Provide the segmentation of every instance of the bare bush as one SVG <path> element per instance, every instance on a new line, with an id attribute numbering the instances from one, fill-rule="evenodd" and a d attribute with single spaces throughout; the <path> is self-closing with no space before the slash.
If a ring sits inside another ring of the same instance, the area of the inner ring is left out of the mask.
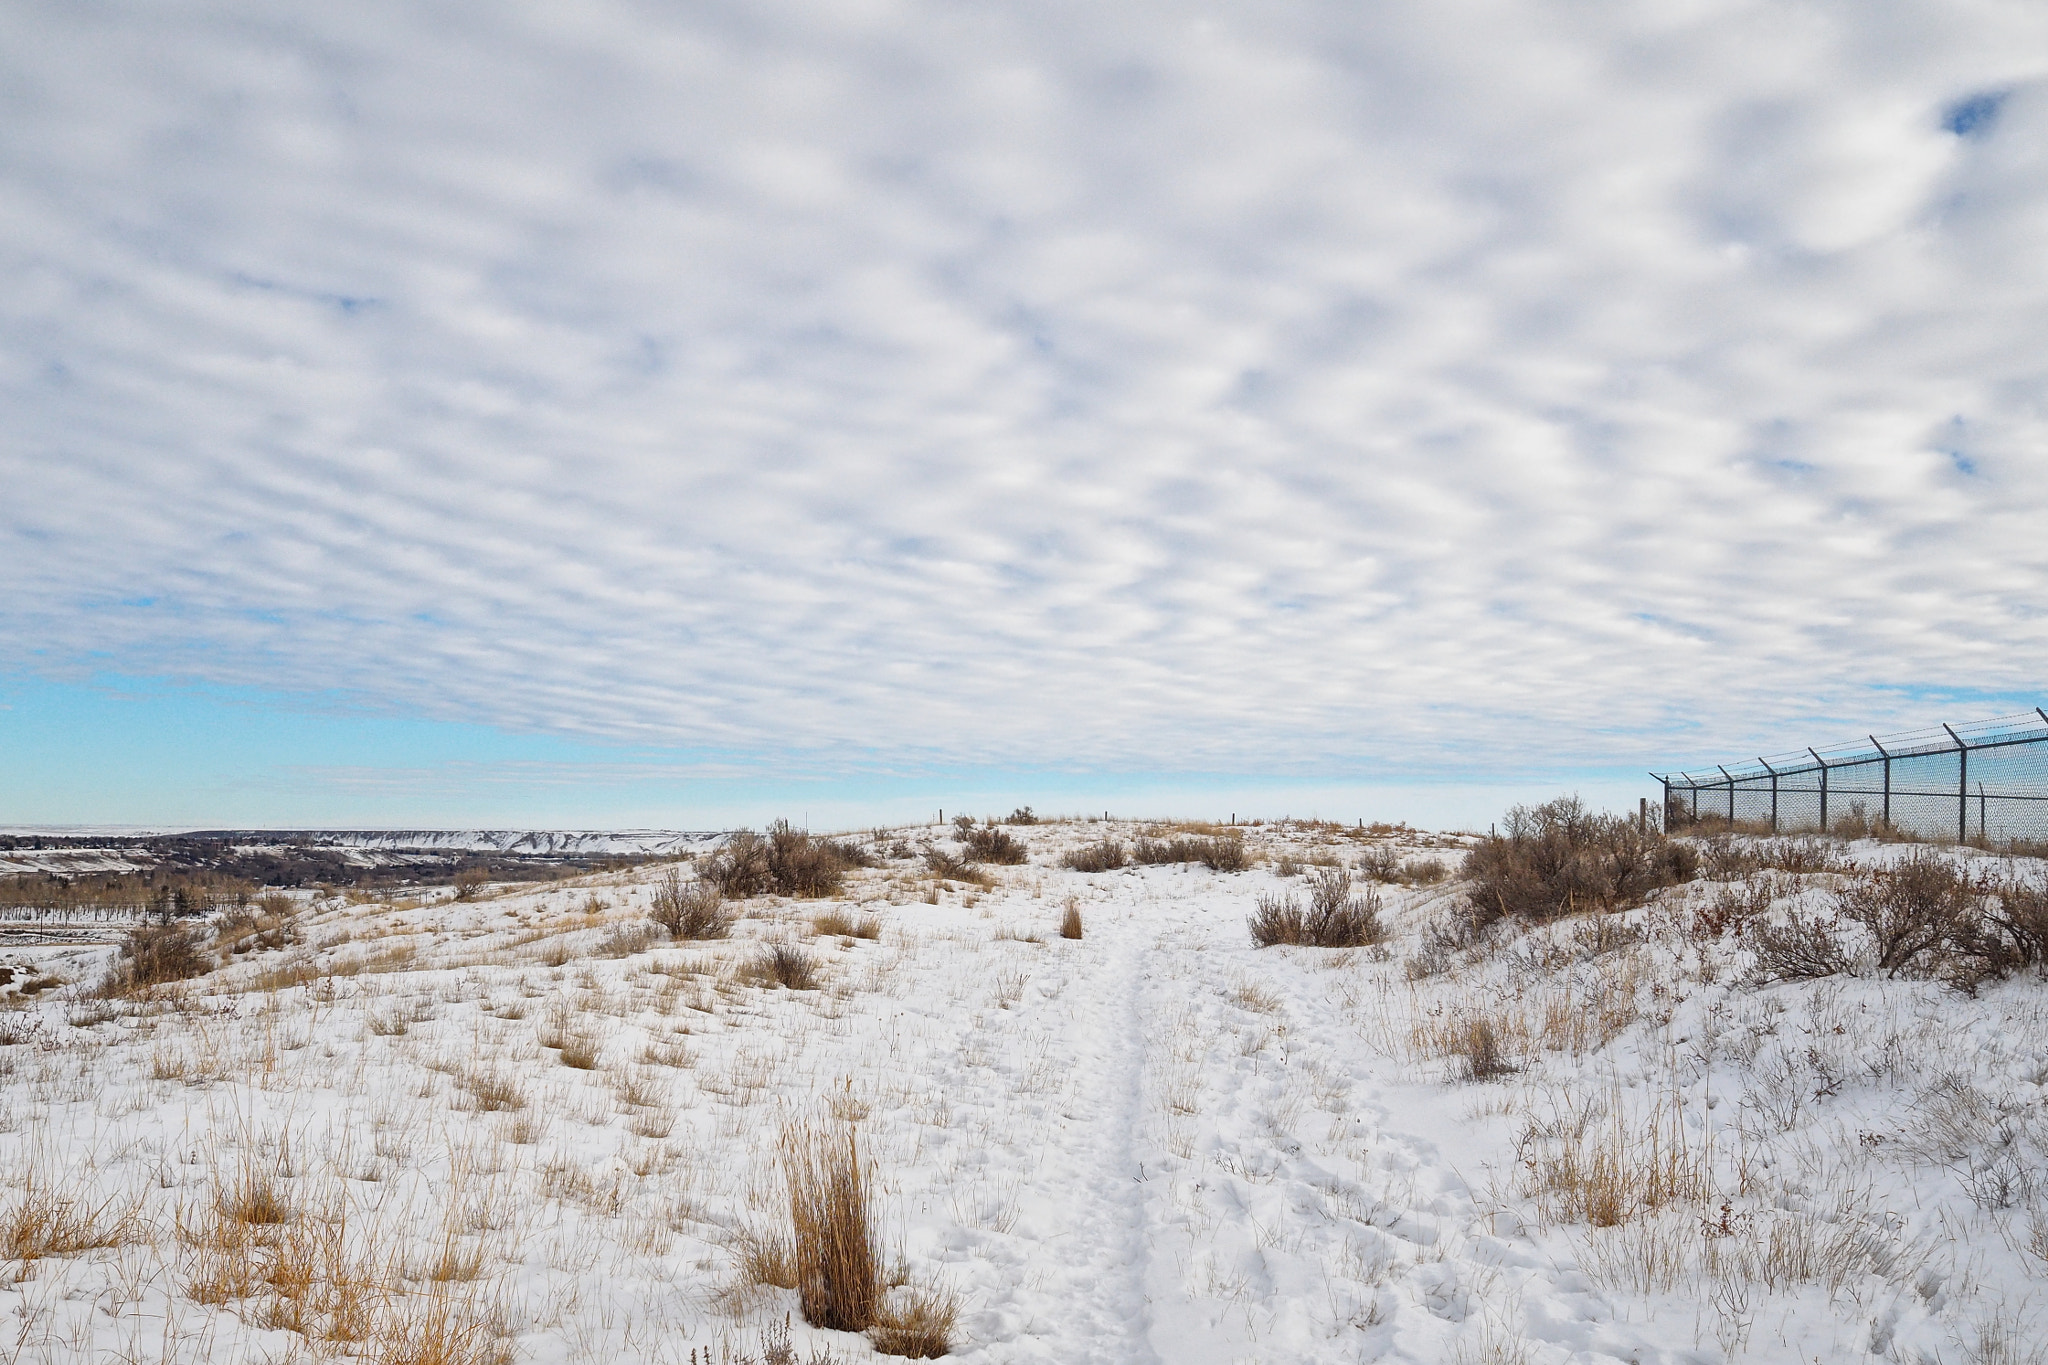
<path id="1" fill-rule="evenodd" d="M 1401 861 L 1398 849 L 1389 844 L 1379 844 L 1368 848 L 1359 855 L 1355 865 L 1357 872 L 1366 879 L 1387 883 L 1397 881 L 1400 875 Z"/>
<path id="2" fill-rule="evenodd" d="M 855 915 L 842 908 L 834 907 L 812 917 L 813 930 L 822 935 L 835 935 L 868 940 L 877 940 L 881 937 L 882 924 L 877 918 L 867 915 Z"/>
<path id="3" fill-rule="evenodd" d="M 1624 816 L 1592 814 L 1576 797 L 1561 797 L 1536 807 L 1515 807 L 1507 814 L 1503 833 L 1487 836 L 1466 857 L 1464 871 L 1473 883 L 1469 896 L 1474 912 L 1487 919 L 1509 917 L 1542 920 L 1581 911 L 1613 911 L 1639 904 L 1650 891 L 1692 878 L 1698 861 L 1692 849 Z"/>
<path id="4" fill-rule="evenodd" d="M 980 872 L 969 857 L 964 854 L 956 854 L 935 845 L 924 848 L 923 856 L 928 870 L 938 877 L 981 885 L 988 885 L 990 880 L 987 874 Z"/>
<path id="5" fill-rule="evenodd" d="M 1003 829 L 991 826 L 969 830 L 964 837 L 967 857 L 970 861 L 1003 865 L 1019 865 L 1028 861 L 1028 852 L 1024 845 Z"/>
<path id="6" fill-rule="evenodd" d="M 848 870 L 870 864 L 869 854 L 850 842 L 816 837 L 795 828 L 785 819 L 771 824 L 765 837 L 744 829 L 729 836 L 724 846 L 704 861 L 699 876 L 732 900 L 773 894 L 815 899 L 838 894 Z"/>
<path id="7" fill-rule="evenodd" d="M 1951 863 L 1937 855 L 1921 853 L 1885 870 L 1870 874 L 1835 895 L 1837 916 L 1861 925 L 1869 934 L 1875 947 L 1875 966 L 1890 975 L 1927 974 L 1943 956 L 1941 949 L 1967 930 L 1972 906 L 1971 887 Z"/>
<path id="8" fill-rule="evenodd" d="M 1764 982 L 1816 979 L 1853 971 L 1854 961 L 1839 942 L 1830 924 L 1817 917 L 1794 910 L 1781 923 L 1758 917 L 1745 927 L 1745 936 L 1754 954 L 1753 980 Z"/>
<path id="9" fill-rule="evenodd" d="M 770 948 L 766 954 L 748 963 L 739 970 L 739 979 L 746 984 L 783 987 L 794 990 L 807 990 L 816 988 L 817 960 L 800 948 L 778 944 Z"/>
<path id="10" fill-rule="evenodd" d="M 193 929 L 185 924 L 143 924 L 129 931 L 108 974 L 99 989 L 103 996 L 118 996 L 193 978 L 208 972 L 214 963 L 202 948 Z"/>
<path id="11" fill-rule="evenodd" d="M 724 905 L 724 895 L 716 881 L 684 879 L 679 870 L 670 869 L 657 886 L 652 899 L 650 918 L 673 938 L 679 940 L 706 940 L 728 937 L 732 918 Z"/>
<path id="12" fill-rule="evenodd" d="M 1122 868 L 1128 861 L 1125 845 L 1119 839 L 1105 838 L 1096 842 L 1068 852 L 1062 859 L 1063 865 L 1070 869 L 1086 873 L 1098 873 Z"/>
<path id="13" fill-rule="evenodd" d="M 1135 863 L 1150 865 L 1200 863 L 1215 871 L 1238 872 L 1250 865 L 1240 836 L 1232 833 L 1212 836 L 1181 837 L 1168 840 L 1140 837 L 1134 843 L 1131 856 Z"/>
<path id="14" fill-rule="evenodd" d="M 794 1267 L 801 1312 L 809 1324 L 830 1330 L 861 1332 L 874 1325 L 883 1283 L 881 1256 L 870 1210 L 871 1171 L 861 1158 L 853 1129 L 836 1132 L 797 1124 L 786 1130 L 782 1142 L 782 1162 L 788 1185 Z"/>
<path id="15" fill-rule="evenodd" d="M 1003 822 L 1015 826 L 1030 826 L 1038 824 L 1039 820 L 1032 808 L 1027 805 L 1016 808 Z"/>
<path id="16" fill-rule="evenodd" d="M 1310 901 L 1306 910 L 1294 896 L 1260 895 L 1248 925 L 1254 943 L 1261 947 L 1287 945 L 1334 948 L 1365 946 L 1379 941 L 1383 935 L 1379 919 L 1381 906 L 1377 891 L 1368 887 L 1362 895 L 1352 895 L 1349 875 L 1340 869 L 1320 869 L 1308 879 Z"/>

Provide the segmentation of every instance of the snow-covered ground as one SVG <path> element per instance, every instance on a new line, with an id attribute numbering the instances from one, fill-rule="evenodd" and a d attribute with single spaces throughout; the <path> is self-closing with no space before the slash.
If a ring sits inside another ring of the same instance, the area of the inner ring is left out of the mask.
<path id="1" fill-rule="evenodd" d="M 1091 823 L 1018 829 L 1034 858 L 983 889 L 935 881 L 911 860 L 853 874 L 839 901 L 751 900 L 729 940 L 672 945 L 646 927 L 658 866 L 467 901 L 316 903 L 281 948 L 260 947 L 156 1000 L 98 1001 L 88 991 L 110 949 L 20 950 L 0 1002 L 0 1255 L 66 1225 L 83 1248 L 0 1265 L 0 1360 L 684 1361 L 761 1356 L 797 1301 L 742 1269 L 787 1221 L 777 1142 L 794 1122 L 850 1126 L 874 1166 L 878 1209 L 900 1280 L 958 1297 L 961 1361 L 1129 1362 L 2016 1361 L 2041 1358 L 2048 1264 L 2048 990 L 2027 978 L 1966 995 L 1933 983 L 1859 977 L 1760 988 L 1744 982 L 1745 950 L 1701 921 L 1717 897 L 1824 898 L 1830 875 L 1677 888 L 1627 916 L 1576 920 L 1462 949 L 1428 937 L 1462 891 L 1457 882 L 1380 888 L 1392 937 L 1369 950 L 1255 949 L 1244 926 L 1257 894 L 1293 889 L 1277 858 L 1356 860 L 1379 846 L 1456 863 L 1456 839 L 1287 825 L 1246 831 L 1259 865 L 1234 875 L 1175 865 L 1085 875 L 1057 867 L 1060 851 L 1131 827 Z M 815 990 L 757 985 L 748 970 L 775 943 L 800 945 L 819 962 Z M 795 1358 L 872 1359 L 865 1338 L 810 1329 L 794 1317 Z M 820 932 L 812 921 L 833 909 L 875 920 L 878 939 Z M 1498 1075 L 1469 1078 L 1480 1024 L 1502 1051 Z M 1085 936 L 1056 934 L 1071 900 Z"/>

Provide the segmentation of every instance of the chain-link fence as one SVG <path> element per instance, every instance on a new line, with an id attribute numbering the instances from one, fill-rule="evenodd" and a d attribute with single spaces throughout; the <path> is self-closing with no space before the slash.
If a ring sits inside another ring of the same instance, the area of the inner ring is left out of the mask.
<path id="1" fill-rule="evenodd" d="M 1790 754 L 1756 758 L 1703 771 L 1651 775 L 1663 784 L 1666 828 L 1727 827 L 1782 833 L 1823 830 L 1854 835 L 1892 831 L 1924 837 L 2003 846 L 2048 841 L 2048 711 L 2037 710 L 1963 725 L 1878 737 Z"/>

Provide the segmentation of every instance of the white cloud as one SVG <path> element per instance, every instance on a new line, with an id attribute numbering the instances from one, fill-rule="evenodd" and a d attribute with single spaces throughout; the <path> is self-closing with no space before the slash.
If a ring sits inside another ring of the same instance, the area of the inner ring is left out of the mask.
<path id="1" fill-rule="evenodd" d="M 1805 717 L 1921 720 L 1887 688 L 2023 692 L 2048 665 L 2043 450 L 2048 13 L 2006 5 L 1310 5 L 1206 14 L 1181 6 L 756 5 L 730 11 L 603 2 L 568 6 L 356 5 L 314 15 L 249 5 L 16 4 L 1 23 L 0 296 L 1 658 L 44 673 L 103 666 L 273 689 L 338 689 L 399 712 L 850 766 L 971 763 L 1309 774 L 1497 756 L 1526 766 L 1670 752 L 1675 725 L 1744 741 Z M 1947 132 L 1946 111 L 1987 90 L 2006 94 L 1986 132 Z"/>

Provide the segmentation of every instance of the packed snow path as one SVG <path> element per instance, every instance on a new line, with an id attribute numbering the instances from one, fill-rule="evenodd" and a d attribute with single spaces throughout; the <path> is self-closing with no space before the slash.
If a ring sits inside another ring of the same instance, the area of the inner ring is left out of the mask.
<path id="1" fill-rule="evenodd" d="M 1645 1360 L 1638 1343 L 1600 1339 L 1601 1310 L 1571 1275 L 1552 1276 L 1526 1246 L 1493 1234 L 1461 1172 L 1437 1146 L 1401 1129 L 1385 1103 L 1387 1061 L 1368 1050 L 1339 998 L 1348 976 L 1326 953 L 1251 948 L 1238 907 L 1218 905 L 1214 879 L 1163 871 L 1121 878 L 1087 906 L 1087 937 L 1054 946 L 1060 962 L 1014 1006 L 1025 1031 L 1043 1014 L 1057 1021 L 1053 1052 L 1072 1061 L 1065 1109 L 1032 1133 L 1041 1146 L 1022 1197 L 1012 1283 L 980 1285 L 985 1306 L 970 1323 L 967 1359 L 1125 1362 L 1440 1361 L 1460 1342 L 1474 1348 L 1536 1327 L 1572 1352 L 1607 1346 Z M 1398 1086 L 1430 1126 L 1456 1120 L 1438 1087 Z M 1511 1286 L 1543 1296 L 1537 1323 L 1524 1322 Z M 992 1265 L 1009 1259 L 980 1246 Z"/>

